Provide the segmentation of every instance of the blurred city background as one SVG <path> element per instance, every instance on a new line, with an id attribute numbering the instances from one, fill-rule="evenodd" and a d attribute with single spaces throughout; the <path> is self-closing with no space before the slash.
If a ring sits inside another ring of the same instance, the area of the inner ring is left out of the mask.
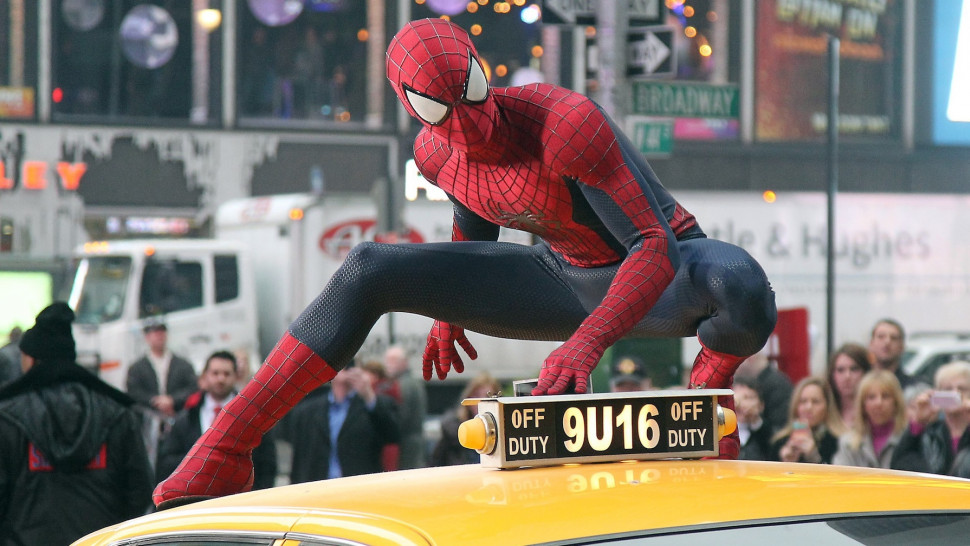
<path id="1" fill-rule="evenodd" d="M 794 313 L 800 366 L 818 371 L 824 366 L 826 319 L 826 193 L 832 180 L 827 125 L 830 37 L 839 38 L 837 278 L 835 341 L 865 340 L 875 319 L 894 315 L 913 331 L 969 330 L 963 310 L 970 299 L 970 252 L 965 242 L 970 190 L 970 2 L 959 0 L 513 0 L 0 0 L 0 254 L 0 338 L 15 326 L 28 327 L 39 309 L 56 297 L 83 301 L 74 282 L 79 265 L 102 274 L 103 286 L 158 273 L 130 268 L 157 248 L 138 247 L 123 266 L 82 261 L 92 241 L 237 239 L 258 262 L 290 263 L 285 294 L 261 294 L 257 313 L 286 323 L 321 287 L 347 248 L 362 240 L 444 240 L 450 236 L 450 210 L 412 168 L 411 145 L 420 125 L 405 114 L 384 77 L 384 55 L 389 39 L 408 20 L 444 16 L 471 32 L 494 87 L 547 81 L 587 94 L 606 108 L 646 156 L 662 181 L 711 235 L 744 246 L 763 263 L 778 295 L 779 308 Z M 142 320 L 165 313 L 177 352 L 195 354 L 188 318 L 194 309 L 236 298 L 239 290 L 200 286 L 190 299 L 172 304 L 146 304 L 144 292 L 124 292 L 114 311 L 88 317 L 89 329 L 115 321 L 131 347 L 116 355 L 97 343 L 96 366 L 135 356 Z M 548 345 L 532 351 L 520 344 L 482 353 L 482 367 L 506 379 L 535 374 Z M 382 322 L 367 346 L 376 355 L 391 342 L 423 347 L 423 325 L 392 317 Z M 653 351 L 674 383 L 682 355 L 695 354 L 694 341 L 675 340 Z M 214 279 L 205 267 L 183 267 L 195 258 L 177 244 L 165 275 L 197 275 L 199 284 Z M 268 226 L 275 240 L 232 232 L 246 222 Z M 254 359 L 271 349 L 253 347 Z"/>

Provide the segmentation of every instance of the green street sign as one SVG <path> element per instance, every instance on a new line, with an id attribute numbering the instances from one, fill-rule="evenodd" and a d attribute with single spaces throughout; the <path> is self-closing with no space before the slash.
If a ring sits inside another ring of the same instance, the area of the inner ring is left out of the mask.
<path id="1" fill-rule="evenodd" d="M 632 86 L 632 114 L 638 115 L 672 117 L 717 118 L 737 118 L 739 114 L 739 91 L 737 85 L 716 85 L 697 83 L 641 81 L 633 81 Z"/>
<path id="2" fill-rule="evenodd" d="M 649 156 L 663 156 L 668 155 L 672 152 L 673 144 L 673 124 L 672 120 L 662 120 L 658 121 L 631 121 L 633 142 L 642 155 Z"/>

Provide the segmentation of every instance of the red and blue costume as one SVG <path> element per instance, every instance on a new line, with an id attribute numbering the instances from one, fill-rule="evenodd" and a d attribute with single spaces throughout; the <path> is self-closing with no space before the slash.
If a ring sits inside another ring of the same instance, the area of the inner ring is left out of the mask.
<path id="1" fill-rule="evenodd" d="M 510 88 L 490 88 L 470 37 L 459 27 L 440 18 L 411 22 L 393 38 L 387 53 L 387 77 L 406 109 L 424 125 L 414 144 L 415 161 L 423 175 L 446 192 L 454 203 L 453 243 L 363 244 L 355 248 L 318 298 L 294 322 L 248 386 L 231 402 L 174 473 L 155 490 L 155 503 L 196 496 L 220 496 L 245 490 L 251 481 L 250 453 L 262 435 L 304 395 L 327 381 L 353 358 L 379 316 L 390 311 L 418 313 L 435 319 L 424 355 L 424 377 L 464 370 L 456 345 L 475 358 L 464 329 L 498 337 L 565 341 L 543 363 L 536 395 L 587 391 L 589 375 L 608 346 L 625 336 L 664 337 L 697 335 L 702 345 L 689 378 L 694 387 L 729 388 L 737 365 L 764 345 L 776 322 L 775 299 L 761 267 L 741 248 L 706 237 L 694 218 L 673 199 L 622 132 L 592 100 L 554 85 L 536 84 Z M 497 241 L 500 226 L 532 232 L 542 240 L 533 247 Z M 737 458 L 737 434 L 720 441 L 721 456 Z M 723 397 L 720 404 L 733 408 L 733 399 Z"/>

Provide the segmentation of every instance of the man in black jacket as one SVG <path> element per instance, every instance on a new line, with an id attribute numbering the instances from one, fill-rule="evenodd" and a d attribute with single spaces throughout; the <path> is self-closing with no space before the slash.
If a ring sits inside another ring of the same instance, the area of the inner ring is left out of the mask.
<path id="1" fill-rule="evenodd" d="M 186 400 L 197 388 L 197 379 L 193 365 L 187 360 L 172 353 L 168 347 L 167 327 L 163 322 L 154 321 L 149 323 L 142 329 L 149 351 L 132 364 L 127 373 L 126 384 L 127 391 L 140 407 L 153 410 L 165 417 L 172 417 L 183 407 Z"/>
<path id="2" fill-rule="evenodd" d="M 238 375 L 236 357 L 229 351 L 216 351 L 208 357 L 199 380 L 200 390 L 187 398 L 184 409 L 177 417 L 167 435 L 160 440 L 156 475 L 158 481 L 162 481 L 173 472 L 194 443 L 209 426 L 221 410 L 236 394 L 234 387 Z M 253 452 L 254 468 L 254 482 L 253 489 L 271 488 L 275 483 L 277 468 L 277 460 L 275 443 L 271 434 L 263 437 L 262 442 Z"/>
<path id="3" fill-rule="evenodd" d="M 397 409 L 392 398 L 376 394 L 373 387 L 376 377 L 356 366 L 348 366 L 341 370 L 330 383 L 330 389 L 313 393 L 297 406 L 280 424 L 279 437 L 291 442 L 293 454 L 290 477 L 291 484 L 339 477 L 381 472 L 383 468 L 381 458 L 382 449 L 385 444 L 398 442 L 400 438 Z"/>
<path id="4" fill-rule="evenodd" d="M 152 482 L 151 470 L 136 417 L 130 408 L 133 402 L 127 395 L 111 387 L 75 363 L 76 351 L 71 329 L 74 313 L 64 302 L 57 302 L 44 309 L 37 317 L 35 326 L 23 334 L 20 345 L 23 376 L 0 389 L 0 545 L 68 544 L 92 531 L 145 513 L 149 507 Z"/>

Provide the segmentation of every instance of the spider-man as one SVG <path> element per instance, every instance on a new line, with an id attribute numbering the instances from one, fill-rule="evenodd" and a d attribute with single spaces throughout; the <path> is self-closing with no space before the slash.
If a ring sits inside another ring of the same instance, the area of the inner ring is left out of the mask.
<path id="1" fill-rule="evenodd" d="M 623 336 L 697 336 L 703 345 L 690 374 L 691 387 L 730 388 L 736 367 L 765 344 L 776 319 L 773 293 L 760 266 L 741 248 L 707 238 L 691 215 L 676 203 L 629 141 L 592 100 L 548 83 L 509 88 L 490 88 L 474 46 L 464 30 L 442 19 L 409 22 L 392 40 L 387 51 L 387 77 L 406 109 L 424 124 L 413 149 L 421 174 L 449 194 L 454 204 L 453 242 L 414 244 L 365 243 L 355 248 L 318 298 L 295 320 L 253 379 L 225 409 L 172 475 L 155 489 L 155 504 L 197 496 L 219 496 L 247 490 L 252 480 L 250 453 L 261 437 L 304 395 L 328 381 L 354 357 L 377 318 L 389 311 L 415 312 L 435 319 L 424 354 L 424 378 L 464 370 L 456 342 L 474 359 L 477 354 L 463 333 L 465 328 L 492 336 L 539 340 L 566 340 L 542 364 L 536 395 L 587 391 L 588 377 L 606 348 Z M 542 238 L 534 247 L 497 241 L 500 226 L 525 230 Z M 719 443 L 721 457 L 737 458 L 737 433 Z M 723 397 L 719 404 L 733 408 L 733 398 Z"/>

